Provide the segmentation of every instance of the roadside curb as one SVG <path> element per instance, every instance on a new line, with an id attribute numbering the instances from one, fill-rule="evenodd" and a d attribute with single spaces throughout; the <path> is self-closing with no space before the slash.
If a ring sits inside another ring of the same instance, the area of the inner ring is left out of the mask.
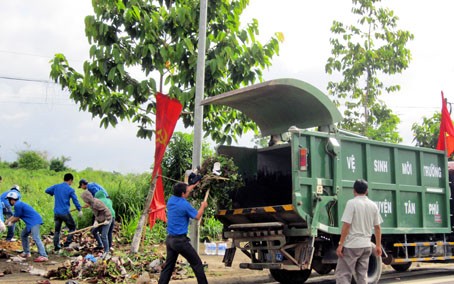
<path id="1" fill-rule="evenodd" d="M 241 276 L 237 276 L 231 275 L 233 276 L 210 277 L 207 277 L 208 281 L 208 283 L 213 284 L 234 284 L 255 283 L 263 283 L 274 282 L 273 278 L 269 275 L 259 275 Z M 170 281 L 171 284 L 195 284 L 197 283 L 197 279 L 193 278 L 192 279 L 176 280 Z"/>

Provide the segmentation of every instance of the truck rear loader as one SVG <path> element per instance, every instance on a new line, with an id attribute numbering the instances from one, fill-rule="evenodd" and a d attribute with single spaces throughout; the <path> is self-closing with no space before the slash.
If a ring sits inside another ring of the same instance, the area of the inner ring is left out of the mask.
<path id="1" fill-rule="evenodd" d="M 447 159 L 444 152 L 431 149 L 374 141 L 358 135 L 337 129 L 335 125 L 342 117 L 335 105 L 320 90 L 305 82 L 293 79 L 277 79 L 205 99 L 202 104 L 224 105 L 239 110 L 256 122 L 263 136 L 279 137 L 283 133 L 289 133 L 289 139 L 282 141 L 273 141 L 274 145 L 263 148 L 220 146 L 217 153 L 233 158 L 245 182 L 245 186 L 236 190 L 232 197 L 233 208 L 220 209 L 216 216 L 224 225 L 223 237 L 232 239 L 232 247 L 226 250 L 223 262 L 230 266 L 237 250 L 249 256 L 250 262 L 239 264 L 244 269 L 268 269 L 275 280 L 281 283 L 305 283 L 313 269 L 320 274 L 327 274 L 336 267 L 337 259 L 335 251 L 338 245 L 342 224 L 341 219 L 347 200 L 353 198 L 353 182 L 360 177 L 369 183 L 368 197 L 377 204 L 383 219 L 382 228 L 382 258 L 371 254 L 368 273 L 368 283 L 377 283 L 381 274 L 382 262 L 399 271 L 406 271 L 413 262 L 454 262 L 454 236 L 451 225 L 453 221 L 450 209 L 453 205 L 449 186 Z"/>

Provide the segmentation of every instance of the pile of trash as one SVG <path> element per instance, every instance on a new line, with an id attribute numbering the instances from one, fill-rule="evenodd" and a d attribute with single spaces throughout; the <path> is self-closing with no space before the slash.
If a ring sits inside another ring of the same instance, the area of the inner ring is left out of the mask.
<path id="1" fill-rule="evenodd" d="M 13 242 L 4 240 L 0 240 L 0 250 L 13 251 L 21 251 L 22 249 L 22 247 L 21 242 L 17 241 Z"/>
<path id="2" fill-rule="evenodd" d="M 121 256 L 110 256 L 104 259 L 100 256 L 97 257 L 91 254 L 86 254 L 88 255 L 75 257 L 63 263 L 57 268 L 48 271 L 46 278 L 62 280 L 71 279 L 76 279 L 91 283 L 122 283 L 129 279 L 135 279 L 137 283 L 151 283 L 152 279 L 158 280 L 162 265 L 164 261 L 162 256 L 153 260 L 149 261 L 149 255 Z M 171 280 L 179 280 L 191 277 L 192 271 L 189 265 L 185 263 L 177 263 Z"/>
<path id="3" fill-rule="evenodd" d="M 62 249 L 57 253 L 50 253 L 53 247 L 52 240 L 52 236 L 43 236 L 43 241 L 49 253 L 49 262 L 44 265 L 33 267 L 29 261 L 30 259 L 21 258 L 18 254 L 22 249 L 20 241 L 16 242 L 12 242 L 0 241 L 0 258 L 5 259 L 12 265 L 12 271 L 0 271 L 0 273 L 8 274 L 20 272 L 27 272 L 34 275 L 39 275 L 51 280 L 76 280 L 91 283 L 124 283 L 128 280 L 134 280 L 138 283 L 151 283 L 158 280 L 165 258 L 162 252 L 164 251 L 163 247 L 151 246 L 149 251 L 143 251 L 138 254 L 129 254 L 130 245 L 120 246 L 121 240 L 114 240 L 115 250 L 103 257 L 103 251 L 95 248 L 96 242 L 91 235 L 84 232 L 74 234 L 73 241 L 69 247 Z M 184 263 L 177 263 L 172 278 L 174 280 L 185 279 L 193 276 L 192 270 L 188 264 Z M 33 242 L 30 247 L 34 247 Z"/>

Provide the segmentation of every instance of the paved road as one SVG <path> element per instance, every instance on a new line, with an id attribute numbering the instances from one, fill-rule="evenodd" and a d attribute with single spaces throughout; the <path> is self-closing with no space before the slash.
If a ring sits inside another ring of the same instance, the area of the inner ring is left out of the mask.
<path id="1" fill-rule="evenodd" d="M 402 272 L 386 271 L 383 273 L 379 283 L 388 284 L 393 284 L 397 283 L 402 284 L 454 284 L 454 264 L 449 265 L 443 265 L 443 267 L 432 267 L 412 268 L 406 272 Z M 313 273 L 306 283 L 335 284 L 335 279 L 332 273 L 328 275 L 324 276 L 319 276 L 315 273 Z"/>

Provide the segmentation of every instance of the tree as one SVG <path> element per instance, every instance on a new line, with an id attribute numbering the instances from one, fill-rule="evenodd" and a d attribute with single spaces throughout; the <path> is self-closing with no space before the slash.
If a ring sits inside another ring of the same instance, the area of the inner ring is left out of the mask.
<path id="1" fill-rule="evenodd" d="M 25 150 L 17 153 L 18 157 L 17 164 L 18 162 L 18 168 L 22 168 L 30 170 L 47 169 L 48 169 L 49 165 L 49 163 L 47 160 L 46 155 L 45 153 L 29 150 Z"/>
<path id="2" fill-rule="evenodd" d="M 50 74 L 52 78 L 70 91 L 70 98 L 80 105 L 80 110 L 88 111 L 100 118 L 102 127 L 114 126 L 121 120 L 130 120 L 138 125 L 137 137 L 152 138 L 154 122 L 151 117 L 155 110 L 155 101 L 153 95 L 158 89 L 161 93 L 164 85 L 168 86 L 170 96 L 178 98 L 185 108 L 182 116 L 185 127 L 193 125 L 193 116 L 197 54 L 195 47 L 198 41 L 199 0 L 154 1 L 134 0 L 95 0 L 93 4 L 95 15 L 85 17 L 86 34 L 91 45 L 90 52 L 90 60 L 84 62 L 83 73 L 77 72 L 68 62 L 63 54 L 56 54 L 53 60 Z M 206 95 L 211 96 L 262 80 L 262 70 L 270 66 L 272 57 L 279 52 L 279 41 L 283 40 L 282 34 L 278 33 L 263 45 L 255 38 L 258 34 L 258 23 L 255 19 L 244 28 L 240 28 L 240 17 L 250 0 L 228 0 L 224 1 L 210 1 L 208 8 L 205 87 Z M 204 130 L 214 141 L 230 143 L 244 132 L 250 130 L 258 131 L 256 125 L 241 113 L 221 106 L 207 106 L 204 117 Z M 136 79 L 132 75 L 132 70 L 136 74 L 142 72 Z M 159 77 L 157 86 L 154 76 Z"/>
<path id="3" fill-rule="evenodd" d="M 54 158 L 50 160 L 50 162 L 49 169 L 58 172 L 65 171 L 69 168 L 65 165 L 69 160 L 70 162 L 71 158 L 63 156 L 59 157 L 61 158 Z"/>
<path id="4" fill-rule="evenodd" d="M 162 164 L 163 176 L 170 178 L 174 180 L 179 180 L 183 182 L 185 171 L 192 168 L 192 157 L 193 139 L 193 135 L 191 134 L 179 132 L 175 132 L 172 137 L 170 141 L 166 152 L 164 156 Z M 202 145 L 202 154 L 203 158 L 213 155 L 213 151 L 209 148 L 209 144 L 204 142 Z M 165 186 L 167 196 L 171 191 L 171 186 Z M 173 185 L 173 181 L 171 184 Z"/>
<path id="5" fill-rule="evenodd" d="M 383 92 L 390 93 L 400 90 L 400 86 L 395 84 L 385 84 L 382 80 L 383 75 L 400 74 L 407 68 L 411 60 L 410 50 L 406 48 L 406 43 L 415 37 L 409 31 L 399 30 L 397 26 L 398 18 L 391 9 L 374 6 L 381 0 L 352 0 L 353 4 L 352 13 L 359 17 L 356 25 L 347 25 L 334 20 L 331 30 L 334 35 L 330 40 L 332 47 L 332 57 L 329 57 L 325 67 L 326 73 L 340 72 L 343 78 L 337 82 L 332 81 L 328 83 L 328 92 L 335 97 L 334 101 L 338 106 L 345 102 L 344 121 L 341 126 L 345 128 L 379 140 L 395 142 L 400 142 L 401 139 L 396 131 L 397 125 L 401 120 L 379 99 Z M 377 118 L 379 112 L 381 117 Z"/>
<path id="6" fill-rule="evenodd" d="M 414 138 L 412 142 L 415 142 L 416 146 L 431 148 L 435 149 L 437 145 L 440 127 L 441 121 L 441 112 L 437 112 L 433 114 L 433 116 L 428 118 L 424 116 L 422 119 L 422 124 L 413 123 L 412 128 Z"/>

